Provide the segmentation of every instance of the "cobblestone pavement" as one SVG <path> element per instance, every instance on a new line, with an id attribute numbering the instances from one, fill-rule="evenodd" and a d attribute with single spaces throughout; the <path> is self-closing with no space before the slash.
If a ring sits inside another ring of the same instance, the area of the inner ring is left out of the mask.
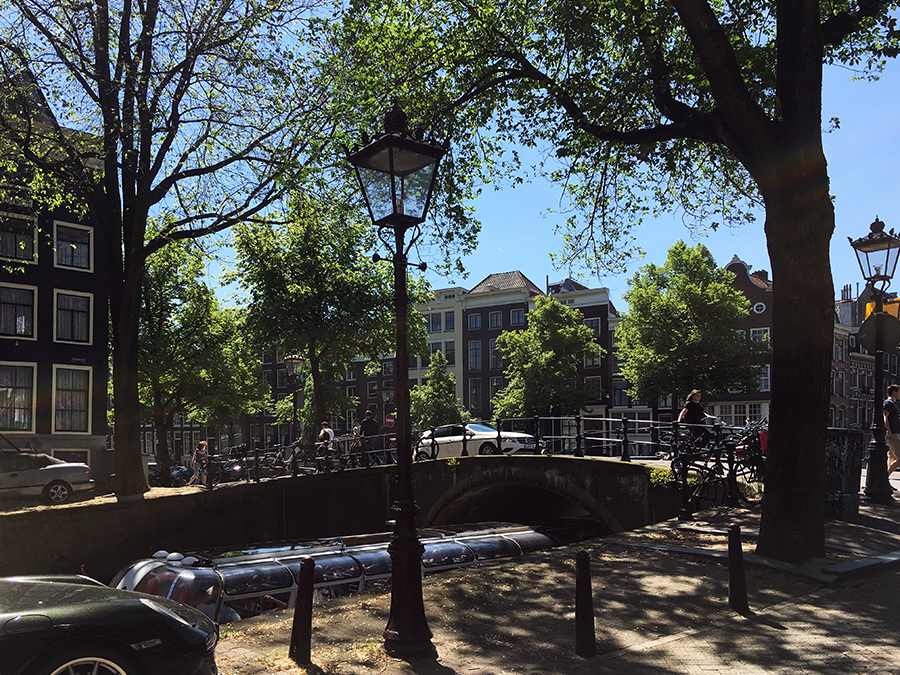
<path id="1" fill-rule="evenodd" d="M 900 636 L 897 618 L 900 601 L 900 507 L 864 505 L 856 518 L 827 523 L 828 557 L 799 566 L 766 566 L 751 553 L 759 514 L 751 509 L 713 512 L 689 525 L 670 520 L 638 531 L 427 578 L 424 589 L 426 612 L 439 659 L 404 662 L 387 657 L 380 648 L 389 606 L 388 595 L 357 596 L 315 606 L 311 665 L 302 668 L 287 659 L 291 622 L 289 611 L 224 626 L 217 658 L 221 675 L 286 674 L 486 675 L 572 673 L 672 673 L 818 673 L 900 673 Z M 574 556 L 582 548 L 591 554 L 597 657 L 574 656 Z M 740 616 L 728 607 L 725 525 L 737 521 L 743 530 L 750 615 Z"/>

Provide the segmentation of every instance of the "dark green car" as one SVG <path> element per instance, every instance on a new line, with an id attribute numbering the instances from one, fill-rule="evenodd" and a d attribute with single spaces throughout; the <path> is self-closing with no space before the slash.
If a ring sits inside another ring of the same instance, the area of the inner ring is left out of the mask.
<path id="1" fill-rule="evenodd" d="M 0 675 L 217 675 L 214 653 L 218 639 L 217 626 L 200 611 L 167 599 L 111 588 L 87 577 L 72 575 L 64 576 L 20 577 L 0 578 Z"/>

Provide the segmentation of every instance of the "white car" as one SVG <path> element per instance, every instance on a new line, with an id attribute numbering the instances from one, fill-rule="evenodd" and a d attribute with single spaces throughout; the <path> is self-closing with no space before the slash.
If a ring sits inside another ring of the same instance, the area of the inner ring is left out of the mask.
<path id="1" fill-rule="evenodd" d="M 529 434 L 518 432 L 503 431 L 499 433 L 500 449 L 498 453 L 498 430 L 482 424 L 455 424 L 434 428 L 433 438 L 431 429 L 422 433 L 416 445 L 415 459 L 419 461 L 432 458 L 432 449 L 436 450 L 433 458 L 462 456 L 464 434 L 466 441 L 466 450 L 468 455 L 476 455 L 511 454 L 517 452 L 534 453 L 536 446 L 535 438 Z"/>
<path id="2" fill-rule="evenodd" d="M 0 457 L 0 497 L 7 498 L 38 496 L 45 502 L 52 504 L 66 503 L 74 492 L 93 489 L 94 485 L 88 465 L 80 463 L 69 463 L 42 453 L 1 452 Z"/>

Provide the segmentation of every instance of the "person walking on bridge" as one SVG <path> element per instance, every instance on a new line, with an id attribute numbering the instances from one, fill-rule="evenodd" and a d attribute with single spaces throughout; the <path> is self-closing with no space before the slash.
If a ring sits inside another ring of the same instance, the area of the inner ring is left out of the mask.
<path id="1" fill-rule="evenodd" d="M 888 476 L 900 467 L 900 405 L 900 385 L 892 384 L 887 389 L 887 396 L 883 405 L 883 412 L 885 427 L 885 438 L 888 448 Z"/>

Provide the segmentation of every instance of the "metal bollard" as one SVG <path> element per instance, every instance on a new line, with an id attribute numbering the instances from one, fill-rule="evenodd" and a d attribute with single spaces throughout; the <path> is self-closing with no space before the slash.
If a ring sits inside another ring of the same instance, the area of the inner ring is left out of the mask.
<path id="1" fill-rule="evenodd" d="M 576 589 L 575 608 L 576 638 L 575 651 L 578 656 L 589 657 L 596 655 L 596 646 L 594 620 L 593 599 L 591 586 L 590 557 L 587 551 L 581 550 L 576 553 Z"/>
<path id="2" fill-rule="evenodd" d="M 289 658 L 298 664 L 302 665 L 311 663 L 312 609 L 315 561 L 311 558 L 307 557 L 302 560 L 300 570 L 297 595 L 289 648 Z"/>
<path id="3" fill-rule="evenodd" d="M 740 614 L 749 614 L 749 609 L 742 548 L 741 544 L 740 525 L 733 523 L 727 527 L 728 536 L 729 595 L 729 606 Z"/>

